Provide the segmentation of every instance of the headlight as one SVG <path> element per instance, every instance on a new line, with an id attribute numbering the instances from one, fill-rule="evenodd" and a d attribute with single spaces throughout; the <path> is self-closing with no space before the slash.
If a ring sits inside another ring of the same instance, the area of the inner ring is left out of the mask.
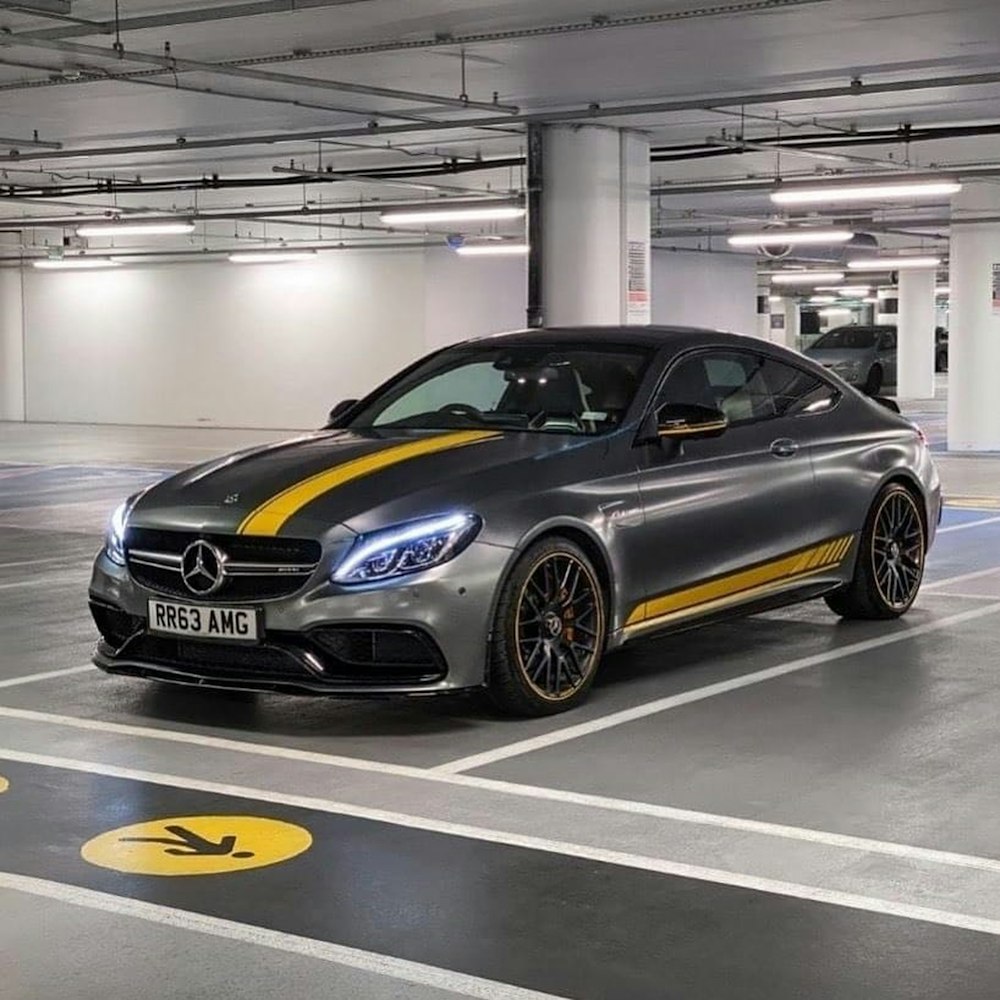
<path id="1" fill-rule="evenodd" d="M 105 547 L 106 554 L 111 561 L 120 566 L 125 566 L 126 562 L 125 558 L 124 539 L 128 516 L 135 501 L 133 497 L 118 506 L 111 517 L 106 534 Z"/>
<path id="2" fill-rule="evenodd" d="M 471 542 L 481 527 L 481 519 L 473 514 L 461 513 L 430 518 L 398 525 L 360 536 L 332 575 L 332 581 L 342 584 L 356 584 L 375 582 L 437 566 L 456 556 Z"/>

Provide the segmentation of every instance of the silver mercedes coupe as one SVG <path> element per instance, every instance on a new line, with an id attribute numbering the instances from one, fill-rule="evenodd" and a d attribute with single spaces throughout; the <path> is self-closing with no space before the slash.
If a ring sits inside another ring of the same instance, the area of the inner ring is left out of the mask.
<path id="1" fill-rule="evenodd" d="M 181 472 L 127 500 L 114 514 L 90 584 L 90 605 L 101 636 L 94 662 L 107 672 L 219 688 L 327 695 L 426 695 L 484 688 L 502 711 L 526 716 L 566 711 L 584 700 L 607 651 L 654 635 L 820 597 L 844 618 L 887 619 L 905 614 L 917 595 L 942 508 L 939 479 L 923 435 L 886 400 L 869 399 L 808 358 L 757 339 L 702 330 L 646 327 L 536 330 L 494 336 L 447 347 L 414 364 L 361 400 L 339 403 L 324 430 L 245 451 Z"/>

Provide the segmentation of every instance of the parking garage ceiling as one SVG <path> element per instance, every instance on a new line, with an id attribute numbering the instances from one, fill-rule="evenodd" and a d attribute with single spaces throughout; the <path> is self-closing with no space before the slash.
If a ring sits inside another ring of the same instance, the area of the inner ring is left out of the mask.
<path id="1" fill-rule="evenodd" d="M 462 3 L 439 0 L 246 0 L 236 3 L 87 0 L 0 0 L 0 221 L 7 260 L 46 255 L 89 217 L 178 217 L 196 222 L 193 233 L 162 239 L 127 238 L 129 249 L 174 253 L 222 252 L 262 244 L 395 246 L 443 241 L 444 230 L 401 232 L 379 222 L 380 207 L 442 200 L 517 199 L 523 193 L 525 133 L 530 122 L 589 122 L 642 129 L 652 141 L 654 230 L 665 243 L 724 249 L 726 234 L 775 220 L 769 194 L 776 180 L 833 175 L 1000 176 L 1000 6 L 975 2 L 941 4 L 938 0 L 737 0 L 602 4 L 565 0 Z M 945 198 L 796 213 L 873 231 L 886 246 L 916 248 L 938 244 L 954 221 Z M 520 223 L 490 223 L 490 232 L 513 233 Z"/>

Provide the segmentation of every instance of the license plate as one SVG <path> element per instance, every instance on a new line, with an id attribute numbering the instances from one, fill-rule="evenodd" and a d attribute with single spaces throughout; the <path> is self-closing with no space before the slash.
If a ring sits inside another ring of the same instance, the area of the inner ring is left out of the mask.
<path id="1" fill-rule="evenodd" d="M 149 632 L 212 639 L 222 639 L 239 642 L 256 642 L 259 638 L 259 613 L 257 609 L 195 606 L 150 599 L 148 603 Z"/>

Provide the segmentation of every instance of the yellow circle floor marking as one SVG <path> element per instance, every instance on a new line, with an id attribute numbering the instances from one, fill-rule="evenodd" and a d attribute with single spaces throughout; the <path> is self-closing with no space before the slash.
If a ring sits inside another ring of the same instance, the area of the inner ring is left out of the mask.
<path id="1" fill-rule="evenodd" d="M 101 834 L 87 842 L 81 849 L 82 858 L 92 864 L 126 873 L 161 876 L 204 875 L 234 872 L 267 866 L 286 861 L 306 851 L 312 845 L 312 836 L 305 828 L 283 821 L 254 816 L 218 816 L 209 815 L 168 818 L 134 824 Z"/>
<path id="2" fill-rule="evenodd" d="M 7 791 L 10 787 L 8 779 L 0 775 L 0 793 Z"/>

